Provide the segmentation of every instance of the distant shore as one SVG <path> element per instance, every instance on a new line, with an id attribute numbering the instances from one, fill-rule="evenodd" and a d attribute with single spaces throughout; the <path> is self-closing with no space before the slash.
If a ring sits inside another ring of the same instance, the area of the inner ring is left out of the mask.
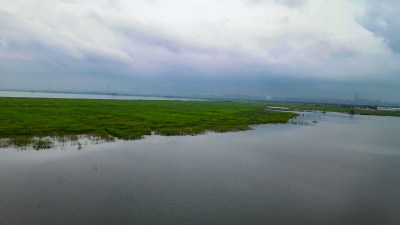
<path id="1" fill-rule="evenodd" d="M 352 115 L 352 114 L 365 115 L 387 116 L 400 117 L 400 111 L 389 110 L 385 110 L 386 107 L 367 106 L 353 105 L 329 104 L 331 103 L 299 103 L 277 102 L 271 102 L 267 103 L 267 108 L 288 111 L 293 111 L 312 110 L 324 112 L 333 112 L 346 113 Z M 395 109 L 394 107 L 390 109 Z"/>
<path id="2" fill-rule="evenodd" d="M 100 93 L 84 92 L 80 93 L 70 92 L 61 92 L 39 91 L 12 91 L 0 90 L 0 97 L 16 97 L 39 98 L 56 98 L 79 99 L 108 99 L 131 100 L 170 100 L 193 101 L 205 101 L 208 99 L 196 98 L 191 98 L 172 96 L 161 96 L 139 95 L 134 95 L 111 93 Z"/>

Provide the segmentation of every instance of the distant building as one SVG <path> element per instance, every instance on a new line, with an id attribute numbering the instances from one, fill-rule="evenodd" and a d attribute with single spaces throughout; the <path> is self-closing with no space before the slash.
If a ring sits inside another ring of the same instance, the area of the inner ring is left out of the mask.
<path id="1" fill-rule="evenodd" d="M 400 108 L 385 107 L 377 107 L 377 110 L 380 111 L 387 111 L 396 112 L 400 112 Z"/>

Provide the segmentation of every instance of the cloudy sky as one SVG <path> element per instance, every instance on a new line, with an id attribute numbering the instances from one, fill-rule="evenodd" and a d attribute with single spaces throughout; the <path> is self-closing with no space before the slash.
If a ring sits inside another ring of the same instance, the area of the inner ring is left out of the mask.
<path id="1" fill-rule="evenodd" d="M 263 96 L 267 93 L 277 97 L 322 97 L 352 99 L 357 92 L 360 97 L 400 102 L 400 1 L 395 0 L 198 0 L 5 0 L 0 0 L 0 89 L 54 90 L 119 92 L 123 93 L 198 96 L 225 96 L 231 94 L 254 96 Z"/>

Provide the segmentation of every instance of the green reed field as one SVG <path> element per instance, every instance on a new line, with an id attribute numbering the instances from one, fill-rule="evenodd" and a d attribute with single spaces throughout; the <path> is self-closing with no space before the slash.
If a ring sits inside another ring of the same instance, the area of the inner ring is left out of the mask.
<path id="1" fill-rule="evenodd" d="M 244 130 L 250 129 L 250 125 L 272 123 L 284 123 L 297 115 L 293 113 L 266 110 L 266 104 L 261 102 L 227 101 L 164 101 L 142 100 L 122 100 L 66 99 L 16 98 L 3 98 L 0 101 L 0 147 L 15 146 L 27 146 L 32 145 L 36 148 L 47 148 L 51 143 L 47 140 L 41 140 L 45 137 L 70 138 L 79 135 L 86 135 L 104 140 L 113 140 L 117 138 L 127 140 L 138 139 L 153 132 L 162 135 L 192 135 L 199 134 L 209 131 L 222 132 Z"/>

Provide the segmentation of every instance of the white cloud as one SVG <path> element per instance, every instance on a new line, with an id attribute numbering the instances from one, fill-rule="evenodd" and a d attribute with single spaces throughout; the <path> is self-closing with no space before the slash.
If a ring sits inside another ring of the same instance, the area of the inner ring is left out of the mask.
<path id="1" fill-rule="evenodd" d="M 106 60 L 122 62 L 134 70 L 160 74 L 171 68 L 175 69 L 180 66 L 189 67 L 196 71 L 210 73 L 217 71 L 229 74 L 234 67 L 250 73 L 255 70 L 296 76 L 338 77 L 372 75 L 399 71 L 398 56 L 392 54 L 380 38 L 374 35 L 357 22 L 356 18 L 363 14 L 365 6 L 362 2 L 351 2 L 343 0 L 329 0 L 325 1 L 313 0 L 195 0 L 189 1 L 167 0 L 140 0 L 136 1 L 120 0 L 84 0 L 80 1 L 68 0 L 57 1 L 53 0 L 0 0 L 0 22 L 1 58 L 8 56 L 9 60 L 22 60 L 51 57 L 52 52 L 42 56 L 38 51 L 53 51 L 74 59 L 84 61 L 91 57 L 99 57 Z M 384 36 L 390 47 L 396 48 L 397 44 L 393 34 L 400 32 L 395 26 L 391 32 L 378 30 L 379 36 Z M 7 43 L 18 45 L 17 49 L 9 48 Z M 394 18 L 385 18 L 387 24 Z"/>

